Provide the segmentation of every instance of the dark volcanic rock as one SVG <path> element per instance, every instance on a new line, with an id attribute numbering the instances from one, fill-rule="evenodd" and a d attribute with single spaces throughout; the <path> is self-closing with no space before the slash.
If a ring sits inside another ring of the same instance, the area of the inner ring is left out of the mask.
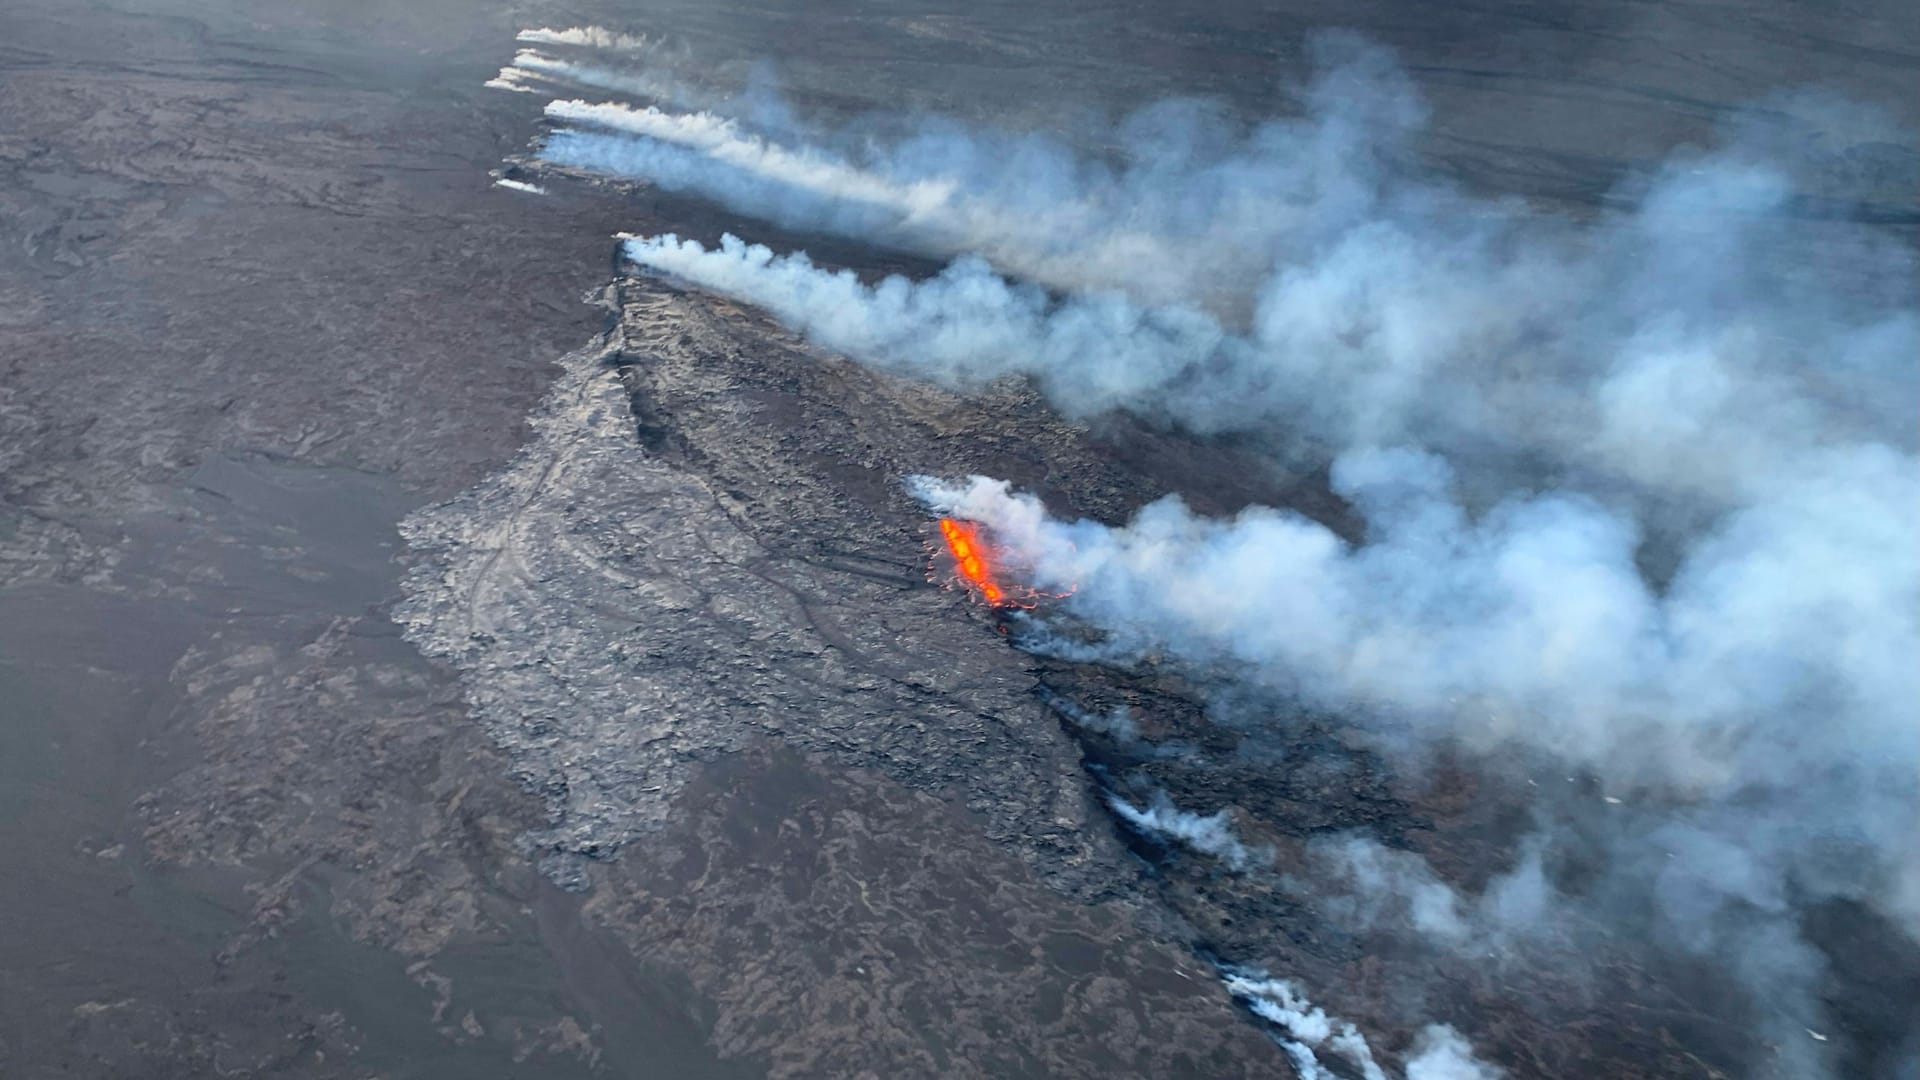
<path id="1" fill-rule="evenodd" d="M 1711 987 L 1572 939 L 1602 978 L 1553 982 L 1560 954 L 1454 975 L 1397 937 L 1348 931 L 1287 888 L 1311 838 L 1357 825 L 1427 855 L 1447 880 L 1474 884 L 1499 866 L 1515 800 L 1464 769 L 1412 786 L 1331 717 L 1268 714 L 1229 724 L 1204 678 L 1067 664 L 1007 648 L 1013 624 L 928 580 L 927 522 L 898 484 L 911 471 L 1005 475 L 1065 510 L 1113 520 L 1170 489 L 1212 514 L 1255 500 L 1293 506 L 1352 531 L 1322 483 L 1115 417 L 1073 428 L 1016 385 L 970 399 L 865 373 L 725 304 L 650 280 L 620 283 L 608 337 L 552 369 L 602 323 L 579 294 L 604 283 L 614 229 L 670 229 L 710 237 L 739 223 L 691 199 L 570 184 L 541 199 L 488 186 L 537 128 L 539 100 L 482 90 L 522 27 L 592 14 L 451 0 L 375 6 L 331 0 L 7 0 L 0 21 L 0 798 L 0 1075 L 28 1077 L 274 1076 L 1274 1075 L 1283 1058 L 1206 968 L 1213 958 L 1289 973 L 1391 1052 L 1410 1017 L 1450 1017 L 1523 1074 L 1709 1076 L 1743 1034 Z M 778 52 L 800 100 L 840 117 L 902 103 L 1075 133 L 1084 119 L 1161 95 L 1213 91 L 1262 116 L 1280 107 L 1308 31 L 1354 25 L 1400 48 L 1437 110 L 1426 163 L 1465 184 L 1592 208 L 1626 175 L 1784 81 L 1821 81 L 1912 111 L 1914 5 L 1443 5 L 1406 3 L 992 4 L 964 13 L 915 2 L 803 5 L 661 0 L 635 29 L 683 36 L 727 80 Z M 1817 910 L 1808 935 L 1849 964 L 1894 970 L 1837 988 L 1834 1008 L 1867 1048 L 1855 1075 L 1913 1045 L 1913 961 L 1856 911 Z M 1860 214 L 1910 228 L 1912 149 L 1838 138 L 1819 146 L 1809 220 Z M 1104 799 L 1160 791 L 1194 812 L 1219 813 L 1270 862 L 1241 869 L 1119 828 Z M 762 238 L 861 268 L 924 271 L 925 260 L 761 229 Z M 401 590 L 396 524 L 416 507 L 452 497 L 408 520 L 417 551 L 400 614 L 425 661 L 386 616 Z M 1074 722 L 1126 705 L 1139 741 Z"/>
<path id="2" fill-rule="evenodd" d="M 909 472 L 996 469 L 1038 482 L 1065 474 L 1114 513 L 1148 494 L 1018 388 L 973 399 L 878 375 L 799 345 L 758 318 L 648 279 L 616 287 L 617 324 L 601 347 L 574 355 L 535 424 L 538 437 L 507 470 L 458 498 L 414 515 L 405 529 L 421 560 L 397 615 L 422 647 L 457 664 L 472 706 L 550 816 L 527 843 L 556 882 L 596 894 L 589 907 L 643 956 L 670 957 L 719 1008 L 715 1035 L 728 1051 L 768 1056 L 778 1071 L 1088 1075 L 1108 1068 L 1177 1073 L 1196 1052 L 1226 1074 L 1271 1067 L 1279 1051 L 1232 1017 L 1221 992 L 1188 958 L 1139 936 L 1138 923 L 1182 936 L 1156 909 L 1121 899 L 1133 872 L 1082 771 L 1077 748 L 1035 697 L 1029 661 L 1002 645 L 994 614 L 930 580 L 929 522 L 898 483 Z M 1099 961 L 1063 965 L 1048 952 L 1049 940 L 1084 941 Z M 1055 1003 L 1032 1011 L 995 1006 L 1011 996 Z M 887 1000 L 888 1025 L 861 1022 Z M 735 795 L 708 809 L 716 783 Z"/>

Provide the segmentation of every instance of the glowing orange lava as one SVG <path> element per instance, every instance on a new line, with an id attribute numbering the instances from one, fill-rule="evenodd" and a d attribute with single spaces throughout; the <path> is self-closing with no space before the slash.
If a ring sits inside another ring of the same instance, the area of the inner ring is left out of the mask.
<path id="1" fill-rule="evenodd" d="M 979 538 L 976 524 L 943 517 L 938 523 L 948 549 L 962 577 L 990 603 L 997 606 L 1004 602 L 1005 594 L 992 578 L 992 569 L 988 561 L 988 550 Z"/>

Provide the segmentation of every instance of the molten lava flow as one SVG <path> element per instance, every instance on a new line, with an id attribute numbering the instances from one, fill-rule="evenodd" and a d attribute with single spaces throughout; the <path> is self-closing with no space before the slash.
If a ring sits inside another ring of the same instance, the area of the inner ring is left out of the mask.
<path id="1" fill-rule="evenodd" d="M 942 535 L 960 573 L 970 586 L 977 589 L 990 604 L 999 605 L 1004 601 L 1005 593 L 992 579 L 987 549 L 979 538 L 977 528 L 973 523 L 943 517 L 939 522 Z"/>

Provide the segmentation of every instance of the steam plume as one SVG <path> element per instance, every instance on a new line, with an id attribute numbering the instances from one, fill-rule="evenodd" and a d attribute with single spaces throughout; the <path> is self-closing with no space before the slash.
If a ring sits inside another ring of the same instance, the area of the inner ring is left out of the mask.
<path id="1" fill-rule="evenodd" d="M 529 83 L 537 81 L 540 77 L 538 73 L 517 67 L 509 66 L 500 69 L 498 75 L 482 84 L 485 88 L 502 90 L 517 93 L 539 93 L 538 89 Z"/>
<path id="2" fill-rule="evenodd" d="M 1367 516 L 1372 543 L 1351 547 L 1313 521 L 1259 508 L 1226 522 L 1197 518 L 1172 498 L 1148 507 L 1124 529 L 1049 519 L 1037 501 L 980 477 L 962 485 L 920 481 L 915 490 L 941 513 L 983 521 L 1036 572 L 1041 587 L 1079 586 L 1064 609 L 1106 630 L 1105 655 L 1122 662 L 1153 650 L 1354 714 L 1391 717 L 1394 737 L 1483 750 L 1509 744 L 1588 771 L 1636 805 L 1607 835 L 1618 888 L 1650 898 L 1660 935 L 1675 949 L 1724 957 L 1765 993 L 1764 1011 L 1790 1030 L 1823 1026 L 1811 988 L 1822 964 L 1794 929 L 1794 897 L 1856 899 L 1920 937 L 1920 876 L 1911 857 L 1912 825 L 1920 797 L 1911 710 L 1920 682 L 1907 659 L 1920 653 L 1920 522 L 1911 461 L 1877 449 L 1783 482 L 1778 496 L 1742 509 L 1697 542 L 1665 594 L 1654 592 L 1635 570 L 1633 524 L 1571 495 L 1516 497 L 1474 522 L 1447 498 L 1446 471 L 1433 457 L 1405 452 L 1348 455 L 1335 466 L 1335 483 Z M 1361 884 L 1404 891 L 1415 929 L 1457 943 L 1471 931 L 1445 887 L 1372 859 L 1349 867 Z M 1521 922 L 1551 894 L 1535 863 L 1526 878 L 1479 901 L 1498 927 Z"/>
<path id="3" fill-rule="evenodd" d="M 848 231 L 867 231 L 903 226 L 937 209 L 951 194 L 951 184 L 926 181 L 898 184 L 851 167 L 830 156 L 789 151 L 758 136 L 743 134 L 734 122 L 708 113 L 670 113 L 651 106 L 643 109 L 573 100 L 549 102 L 546 115 L 558 120 L 649 136 L 641 141 L 573 131 L 559 131 L 549 141 L 542 155 L 552 162 L 616 173 L 639 172 L 672 190 L 701 190 L 730 202 L 774 209 L 780 219 L 810 224 L 830 224 Z M 763 175 L 777 171 L 787 180 L 769 185 Z"/>
<path id="4" fill-rule="evenodd" d="M 1780 135 L 1736 129 L 1714 153 L 1684 152 L 1632 193 L 1633 211 L 1583 225 L 1507 201 L 1475 198 L 1397 166 L 1425 113 L 1403 78 L 1378 51 L 1348 43 L 1322 47 L 1327 66 L 1302 93 L 1305 115 L 1241 132 L 1194 103 L 1159 105 L 1121 125 L 1119 164 L 1083 157 L 1042 138 L 993 135 L 930 122 L 894 141 L 863 139 L 855 150 L 788 149 L 717 116 L 564 101 L 549 107 L 555 118 L 605 130 L 556 132 L 546 149 L 548 159 L 696 191 L 783 222 L 971 254 L 934 281 L 861 288 L 798 259 L 732 243 L 716 251 L 644 240 L 629 246 L 633 259 L 765 305 L 839 349 L 954 381 L 1023 372 L 1048 381 L 1061 408 L 1080 415 L 1123 404 L 1205 433 L 1289 428 L 1338 446 L 1410 442 L 1461 455 L 1501 446 L 1628 482 L 1718 502 L 1760 485 L 1817 447 L 1863 436 L 1911 453 L 1917 440 L 1905 403 L 1920 395 L 1920 326 L 1912 252 L 1871 234 L 1831 232 L 1815 247 L 1780 224 L 1802 204 L 1795 177 L 1824 168 L 1822 160 L 1775 153 Z M 1000 278 L 994 266 L 1068 296 Z"/>
<path id="5" fill-rule="evenodd" d="M 656 44 L 646 36 L 622 33 L 595 26 L 581 26 L 561 29 L 547 28 L 524 29 L 518 33 L 517 40 L 523 43 L 585 47 L 617 51 L 645 51 Z"/>
<path id="6" fill-rule="evenodd" d="M 1294 982 L 1259 973 L 1227 970 L 1224 977 L 1227 990 L 1255 1014 L 1275 1025 L 1300 1077 L 1309 1080 L 1328 1075 L 1320 1063 L 1322 1050 L 1342 1059 L 1365 1080 L 1387 1080 L 1388 1073 L 1378 1063 L 1366 1038 L 1350 1023 L 1329 1017 L 1324 1010 L 1312 1004 Z M 1431 1024 L 1423 1029 L 1406 1063 L 1405 1080 L 1497 1080 L 1501 1071 L 1477 1059 L 1467 1041 L 1449 1026 Z"/>
<path id="7" fill-rule="evenodd" d="M 1465 1039 L 1452 1029 L 1443 1025 L 1430 1025 L 1423 1030 L 1413 1056 L 1407 1063 L 1406 1080 L 1497 1080 L 1502 1072 L 1477 1059 Z"/>
<path id="8" fill-rule="evenodd" d="M 1123 409 L 1201 433 L 1303 431 L 1334 450 L 1332 483 L 1366 521 L 1362 544 L 1290 512 L 1259 507 L 1216 521 L 1163 499 L 1123 525 L 1063 521 L 998 480 L 915 481 L 914 492 L 939 513 L 985 522 L 1046 590 L 1075 589 L 1058 611 L 1099 629 L 1102 655 L 1123 664 L 1150 653 L 1356 718 L 1388 745 L 1511 751 L 1589 772 L 1624 807 L 1598 830 L 1612 873 L 1584 903 L 1644 905 L 1666 945 L 1727 960 L 1772 1024 L 1816 1027 L 1821 958 L 1797 936 L 1796 904 L 1854 899 L 1920 938 L 1920 867 L 1911 856 L 1920 785 L 1914 706 L 1920 687 L 1920 461 L 1911 406 L 1920 390 L 1920 322 L 1911 252 L 1869 232 L 1795 222 L 1823 165 L 1737 130 L 1713 153 L 1682 153 L 1593 222 L 1467 195 L 1401 166 L 1423 113 L 1401 77 L 1373 51 L 1343 46 L 1305 95 L 1305 116 L 1241 132 L 1188 104 L 1147 111 L 1125 128 L 1119 164 L 1082 159 L 1044 140 L 976 134 L 941 124 L 866 150 L 784 149 L 713 118 L 557 102 L 556 118 L 609 130 L 557 132 L 546 151 L 552 160 L 653 179 L 784 220 L 965 253 L 936 278 L 871 283 L 728 237 L 715 249 L 669 236 L 628 241 L 632 261 L 761 306 L 824 344 L 875 365 L 965 388 L 1005 376 L 1032 377 L 1070 417 Z M 1330 873 L 1405 892 L 1410 923 L 1435 938 L 1461 940 L 1559 901 L 1537 859 L 1474 901 L 1454 896 L 1416 867 L 1355 848 Z M 1484 1076 L 1451 1033 L 1431 1033 L 1408 1077 Z M 1165 832 L 1175 817 L 1115 801 L 1122 818 Z"/>
<path id="9" fill-rule="evenodd" d="M 696 89 L 686 80 L 677 77 L 659 66 L 641 70 L 628 70 L 558 58 L 531 49 L 518 52 L 513 59 L 511 69 L 556 83 L 596 88 L 644 97 L 652 100 L 683 105 L 704 101 L 707 96 Z"/>
<path id="10" fill-rule="evenodd" d="M 792 226 L 838 229 L 942 253 L 974 252 L 1013 273 L 1058 288 L 1117 288 L 1153 303 L 1200 302 L 1217 297 L 1230 304 L 1272 267 L 1275 252 L 1323 238 L 1327 230 L 1364 219 L 1384 196 L 1385 166 L 1417 128 L 1424 110 L 1386 53 L 1345 38 L 1329 37 L 1320 44 L 1327 72 L 1301 92 L 1307 115 L 1244 129 L 1212 104 L 1190 101 L 1163 103 L 1131 117 L 1110 134 L 1120 150 L 1111 159 L 1085 156 L 1047 137 L 970 131 L 937 119 L 908 124 L 897 139 L 878 138 L 864 128 L 817 139 L 805 153 L 742 143 L 719 155 L 712 144 L 682 144 L 712 155 L 701 169 L 692 161 L 675 164 L 671 183 Z M 876 227 L 870 223 L 850 227 L 840 200 L 865 201 L 868 188 L 910 189 L 929 185 L 956 193 L 936 208 Z M 632 140 L 602 135 L 592 151 L 593 167 L 618 175 L 655 179 L 662 154 L 646 142 L 677 141 L 674 130 L 651 130 Z M 580 143 L 569 138 L 558 149 L 577 156 Z"/>
<path id="11" fill-rule="evenodd" d="M 1265 288 L 1256 334 L 1236 334 L 1193 308 L 1139 306 L 1116 292 L 1061 297 L 998 277 L 981 259 L 963 258 L 929 281 L 886 280 L 874 285 L 729 237 L 715 250 L 669 236 L 629 241 L 631 260 L 760 305 L 824 344 L 888 367 L 964 387 L 1009 375 L 1032 376 L 1067 415 L 1084 416 L 1122 407 L 1205 434 L 1298 425 L 1337 445 L 1407 441 L 1482 455 L 1502 448 L 1517 456 L 1549 455 L 1602 479 L 1725 503 L 1763 492 L 1780 475 L 1805 472 L 1844 441 L 1911 453 L 1912 426 L 1887 405 L 1888 396 L 1906 393 L 1920 349 L 1920 316 L 1889 303 L 1842 318 L 1833 309 L 1864 306 L 1844 297 L 1803 293 L 1813 312 L 1798 318 L 1766 292 L 1719 302 L 1727 321 L 1684 328 L 1699 317 L 1688 288 L 1675 281 L 1666 310 L 1612 312 L 1610 333 L 1594 334 L 1549 312 L 1556 300 L 1521 283 L 1554 277 L 1543 268 L 1416 270 L 1428 253 L 1382 254 L 1344 247 L 1325 265 L 1277 277 Z M 1582 267 L 1594 288 L 1608 274 L 1630 286 L 1660 271 Z M 1604 307 L 1606 292 L 1595 291 L 1587 307 Z M 1834 385 L 1836 369 L 1853 377 Z"/>
<path id="12" fill-rule="evenodd" d="M 1109 795 L 1109 805 L 1122 820 L 1141 833 L 1173 841 L 1199 852 L 1218 858 L 1234 869 L 1242 869 L 1248 864 L 1250 852 L 1233 833 L 1225 811 L 1205 816 L 1181 810 L 1163 793 L 1158 793 L 1146 807 L 1136 807 L 1116 795 Z"/>

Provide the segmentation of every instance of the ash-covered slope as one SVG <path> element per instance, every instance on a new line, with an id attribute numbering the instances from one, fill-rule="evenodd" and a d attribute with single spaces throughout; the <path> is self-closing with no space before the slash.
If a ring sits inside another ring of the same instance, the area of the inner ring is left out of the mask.
<path id="1" fill-rule="evenodd" d="M 1236 1016 L 1217 980 L 1184 949 L 1181 921 L 1131 891 L 1137 871 L 1085 777 L 1078 748 L 1037 696 L 1030 660 L 1003 645 L 993 616 L 962 593 L 930 584 L 929 520 L 898 482 L 912 470 L 993 468 L 1041 484 L 1065 474 L 1090 510 L 1119 514 L 1159 491 L 1152 481 L 1106 462 L 1095 439 L 1053 417 L 1019 386 L 974 399 L 880 375 L 810 349 L 755 315 L 647 278 L 614 287 L 614 326 L 601 344 L 570 357 L 524 451 L 505 472 L 406 523 L 418 562 L 397 615 L 416 644 L 455 663 L 474 712 L 548 806 L 549 827 L 527 839 L 554 880 L 593 894 L 589 910 L 646 961 L 681 969 L 719 1009 L 714 1036 L 726 1053 L 770 1056 L 777 1072 L 1091 1075 L 1113 1068 L 1152 1074 L 1252 1075 L 1275 1067 L 1279 1052 Z M 860 1014 L 887 1017 L 877 1029 L 848 1029 Z"/>
<path id="2" fill-rule="evenodd" d="M 1192 474 L 1210 476 L 1199 503 L 1221 513 L 1247 500 L 1313 505 L 1337 525 L 1340 505 L 1256 456 L 1155 435 L 1154 475 L 1125 463 L 1145 433 L 1110 417 L 1095 430 L 1062 422 L 1017 382 L 967 397 L 863 368 L 809 346 L 754 313 L 645 275 L 612 286 L 607 337 L 568 359 L 528 447 L 506 472 L 407 523 L 419 561 L 399 613 L 413 641 L 456 664 L 472 708 L 548 808 L 549 826 L 526 841 L 553 879 L 593 895 L 587 911 L 646 961 L 682 969 L 717 1007 L 715 1038 L 727 1053 L 770 1056 L 778 1071 L 874 1067 L 1077 1072 L 1098 1061 L 1231 1075 L 1259 1060 L 1260 1021 L 1235 1019 L 1217 976 L 1238 973 L 1242 1005 L 1273 1010 L 1251 973 L 1284 976 L 1368 1040 L 1373 1058 L 1396 1070 L 1432 1022 L 1470 1032 L 1477 1052 L 1514 1070 L 1565 1076 L 1681 1076 L 1753 1063 L 1742 998 L 1709 968 L 1679 962 L 1574 912 L 1487 955 L 1392 906 L 1411 894 L 1450 906 L 1500 880 L 1515 904 L 1538 865 L 1514 845 L 1548 804 L 1577 829 L 1582 813 L 1614 813 L 1593 787 L 1526 758 L 1398 771 L 1341 717 L 1312 713 L 1178 665 L 1078 663 L 1008 647 L 1034 627 L 941 582 L 928 515 L 902 484 L 913 473 L 995 472 L 1094 517 L 1115 521 Z M 1904 1014 L 1871 995 L 1841 995 L 1838 1016 L 1882 1047 L 1896 1039 Z M 1826 939 L 1838 950 L 1896 946 L 1891 930 L 1854 920 Z M 863 1009 L 888 1018 L 879 1035 L 850 1042 L 844 1023 Z M 1291 1042 L 1314 1025 L 1288 1021 L 1264 1029 Z M 1567 785 L 1567 797 L 1542 800 L 1539 777 Z M 1323 1049 L 1314 1067 L 1342 1070 L 1350 1059 Z"/>

